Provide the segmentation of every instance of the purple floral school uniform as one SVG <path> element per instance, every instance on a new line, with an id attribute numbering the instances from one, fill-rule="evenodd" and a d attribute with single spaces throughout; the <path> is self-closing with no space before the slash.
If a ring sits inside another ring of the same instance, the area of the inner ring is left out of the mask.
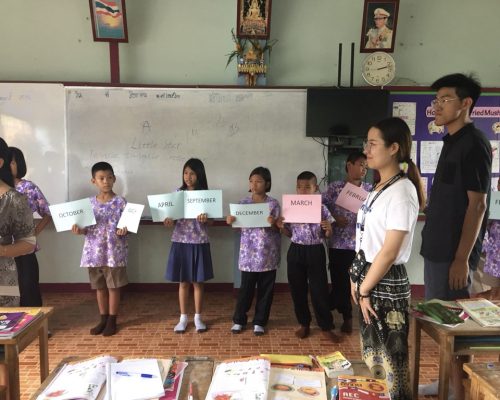
<path id="1" fill-rule="evenodd" d="M 483 250 L 486 254 L 486 256 L 484 268 L 484 272 L 497 278 L 500 278 L 500 220 L 491 220 L 488 224 L 487 231 L 483 243 Z"/>
<path id="2" fill-rule="evenodd" d="M 281 254 L 281 236 L 279 232 L 273 229 L 267 228 L 242 228 L 241 233 L 239 259 L 239 270 L 249 272 L 260 272 L 276 270 L 280 264 Z M 280 214 L 280 206 L 277 200 L 269 196 L 266 196 L 265 202 L 269 203 L 270 215 L 275 218 L 278 218 Z M 251 196 L 241 200 L 239 204 L 250 204 L 254 203 Z"/>
<path id="3" fill-rule="evenodd" d="M 312 245 L 321 244 L 325 238 L 324 232 L 320 224 L 316 223 L 285 223 L 285 227 L 292 233 L 291 240 L 294 243 L 304 245 Z M 326 220 L 331 223 L 333 223 L 334 219 L 331 214 L 325 205 L 322 205 L 321 210 L 321 221 Z"/>
<path id="4" fill-rule="evenodd" d="M 208 228 L 206 223 L 201 223 L 195 219 L 180 219 L 176 221 L 174 230 L 172 236 L 171 241 L 174 242 L 196 244 L 209 243 Z"/>
<path id="5" fill-rule="evenodd" d="M 96 224 L 85 228 L 87 229 L 81 262 L 81 267 L 100 267 L 104 266 L 111 267 L 125 267 L 127 263 L 127 257 L 128 249 L 126 236 L 119 236 L 116 234 L 117 226 L 122 213 L 126 205 L 126 200 L 122 197 L 116 196 L 106 203 L 99 202 L 96 197 L 90 198 L 96 220 Z"/>
<path id="6" fill-rule="evenodd" d="M 29 206 L 32 212 L 36 212 L 42 217 L 50 215 L 49 204 L 42 192 L 36 184 L 28 180 L 22 179 L 16 184 L 15 189 L 26 196 L 28 201 Z M 39 249 L 38 243 L 35 250 L 36 251 L 40 250 Z"/>
<path id="7" fill-rule="evenodd" d="M 346 183 L 346 181 L 335 181 L 328 185 L 327 190 L 322 195 L 323 202 L 328 208 L 332 215 L 338 215 L 344 217 L 348 220 L 347 226 L 343 228 L 336 226 L 334 227 L 331 238 L 329 247 L 338 249 L 355 250 L 356 228 L 356 220 L 357 214 L 349 211 L 335 204 L 339 195 Z M 361 187 L 366 191 L 371 191 L 371 185 L 365 182 L 362 182 Z"/>

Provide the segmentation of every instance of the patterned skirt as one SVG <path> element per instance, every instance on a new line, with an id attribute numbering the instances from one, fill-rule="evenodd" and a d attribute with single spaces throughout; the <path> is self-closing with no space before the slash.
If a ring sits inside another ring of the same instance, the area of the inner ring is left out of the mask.
<path id="1" fill-rule="evenodd" d="M 20 303 L 19 291 L 18 282 L 18 276 L 15 262 L 14 258 L 0 257 L 0 307 L 18 307 Z"/>
<path id="2" fill-rule="evenodd" d="M 372 290 L 370 294 L 371 304 L 377 315 L 378 319 L 372 318 L 371 324 L 366 324 L 360 311 L 361 348 L 363 359 L 375 378 L 385 380 L 389 387 L 392 400 L 403 400 L 412 399 L 412 393 L 410 387 L 408 344 L 409 323 L 410 287 L 405 265 L 393 265 L 387 273 Z M 364 279 L 370 267 L 370 263 L 360 275 L 360 284 Z"/>

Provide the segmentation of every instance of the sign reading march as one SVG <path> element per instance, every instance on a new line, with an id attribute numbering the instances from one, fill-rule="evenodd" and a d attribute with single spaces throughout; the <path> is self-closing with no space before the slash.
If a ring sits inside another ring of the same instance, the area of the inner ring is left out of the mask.
<path id="1" fill-rule="evenodd" d="M 250 204 L 230 204 L 230 215 L 236 218 L 232 226 L 235 228 L 246 228 L 269 227 L 271 226 L 267 220 L 270 214 L 269 203 L 254 203 Z"/>
<path id="2" fill-rule="evenodd" d="M 179 191 L 167 194 L 151 195 L 147 195 L 153 222 L 163 222 L 166 218 L 170 218 L 174 220 L 180 219 L 184 217 L 184 191 Z"/>
<path id="3" fill-rule="evenodd" d="M 57 232 L 71 230 L 73 225 L 77 225 L 81 228 L 88 226 L 95 225 L 96 222 L 91 203 L 89 198 L 78 200 L 49 206 L 49 207 L 55 227 Z"/>
<path id="4" fill-rule="evenodd" d="M 313 195 L 283 195 L 282 202 L 282 213 L 285 222 L 292 223 L 321 223 L 321 195 L 317 194 Z"/>
<path id="5" fill-rule="evenodd" d="M 195 219 L 201 214 L 207 214 L 207 218 L 222 218 L 223 214 L 222 209 L 223 209 L 222 202 L 222 190 L 192 190 L 190 191 L 184 191 L 184 218 L 189 219 Z"/>

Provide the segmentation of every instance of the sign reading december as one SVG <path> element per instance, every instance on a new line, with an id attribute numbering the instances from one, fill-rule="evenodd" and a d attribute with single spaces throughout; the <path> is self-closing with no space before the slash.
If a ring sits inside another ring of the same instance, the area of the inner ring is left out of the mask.
<path id="1" fill-rule="evenodd" d="M 236 218 L 232 226 L 235 228 L 246 228 L 269 227 L 271 226 L 267 220 L 270 214 L 269 203 L 254 203 L 250 204 L 230 204 L 230 215 Z"/>
<path id="2" fill-rule="evenodd" d="M 96 221 L 89 198 L 52 205 L 49 206 L 53 221 L 57 232 L 71 230 L 73 225 L 75 224 L 82 228 L 88 226 L 95 225 Z"/>
<path id="3" fill-rule="evenodd" d="M 317 194 L 318 195 L 283 195 L 282 202 L 282 213 L 285 222 L 294 223 L 321 223 L 321 195 Z"/>

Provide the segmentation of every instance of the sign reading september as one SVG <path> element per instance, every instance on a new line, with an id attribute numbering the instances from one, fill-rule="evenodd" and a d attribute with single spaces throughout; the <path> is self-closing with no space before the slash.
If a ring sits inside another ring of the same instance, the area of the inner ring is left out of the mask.
<path id="1" fill-rule="evenodd" d="M 209 218 L 222 218 L 222 190 L 195 190 L 193 191 L 180 191 L 168 194 L 154 195 L 148 195 L 148 200 L 151 212 L 153 222 L 163 222 L 167 217 L 175 220 L 183 218 L 190 219 L 194 219 L 202 213 L 206 213 Z"/>
<path id="2" fill-rule="evenodd" d="M 77 225 L 81 228 L 97 224 L 96 222 L 91 203 L 89 198 L 52 205 L 49 206 L 53 221 L 57 232 L 66 231 L 71 230 L 73 225 Z"/>
<path id="3" fill-rule="evenodd" d="M 269 203 L 254 203 L 250 204 L 230 204 L 230 215 L 236 218 L 232 226 L 235 228 L 246 228 L 269 227 L 271 226 L 267 220 L 270 214 Z"/>
<path id="4" fill-rule="evenodd" d="M 321 195 L 317 194 L 312 195 L 283 195 L 282 202 L 282 213 L 285 222 L 292 223 L 321 223 Z"/>
<path id="5" fill-rule="evenodd" d="M 496 220 L 500 220 L 500 192 L 498 191 L 492 191 L 491 193 L 490 202 L 490 206 L 489 210 L 490 214 L 489 215 L 489 219 Z"/>

